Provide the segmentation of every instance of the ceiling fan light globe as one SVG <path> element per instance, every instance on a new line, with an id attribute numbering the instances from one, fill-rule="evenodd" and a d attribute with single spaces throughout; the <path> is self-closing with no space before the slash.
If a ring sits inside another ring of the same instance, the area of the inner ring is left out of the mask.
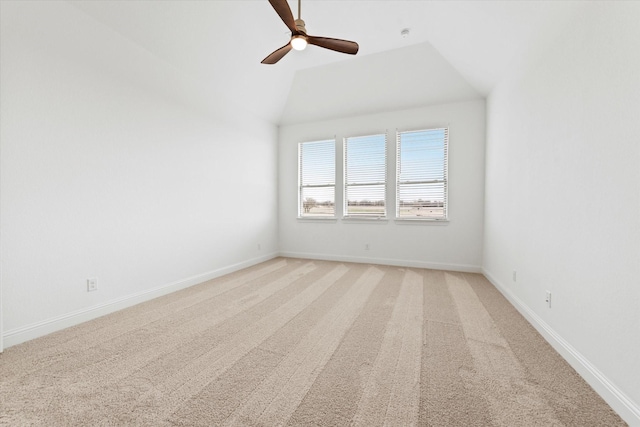
<path id="1" fill-rule="evenodd" d="M 299 35 L 292 37 L 291 42 L 290 42 L 293 49 L 296 50 L 300 51 L 305 49 L 308 43 L 305 37 L 300 35 Z"/>

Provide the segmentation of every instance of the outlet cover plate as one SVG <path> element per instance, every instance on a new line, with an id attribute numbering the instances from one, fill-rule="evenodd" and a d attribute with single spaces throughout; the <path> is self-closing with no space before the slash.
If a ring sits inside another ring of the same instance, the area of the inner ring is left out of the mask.
<path id="1" fill-rule="evenodd" d="M 546 291 L 546 296 L 545 301 L 547 304 L 548 308 L 551 308 L 552 304 L 552 300 L 551 298 L 552 296 L 550 291 Z"/>

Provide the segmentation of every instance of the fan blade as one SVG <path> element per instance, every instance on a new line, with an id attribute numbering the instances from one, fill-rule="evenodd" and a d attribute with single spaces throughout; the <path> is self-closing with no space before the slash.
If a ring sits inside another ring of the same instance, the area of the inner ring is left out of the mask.
<path id="1" fill-rule="evenodd" d="M 297 33 L 295 22 L 292 12 L 286 0 L 269 0 L 270 3 L 285 24 L 293 33 Z"/>
<path id="2" fill-rule="evenodd" d="M 260 62 L 263 64 L 274 64 L 276 63 L 286 55 L 292 48 L 290 43 L 288 43 L 288 44 L 280 48 L 273 52 Z"/>
<path id="3" fill-rule="evenodd" d="M 356 42 L 339 39 L 321 37 L 307 36 L 307 40 L 309 44 L 311 44 L 328 49 L 344 53 L 355 55 L 359 51 L 359 46 Z"/>

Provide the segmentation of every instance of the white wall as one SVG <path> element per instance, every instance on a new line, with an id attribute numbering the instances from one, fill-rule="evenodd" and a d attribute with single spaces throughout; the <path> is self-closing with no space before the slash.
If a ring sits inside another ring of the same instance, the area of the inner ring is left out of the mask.
<path id="1" fill-rule="evenodd" d="M 290 256 L 329 259 L 458 270 L 479 271 L 481 265 L 483 210 L 485 112 L 484 99 L 392 112 L 286 126 L 280 128 L 279 175 L 279 203 L 280 253 Z M 449 222 L 442 224 L 428 223 L 414 224 L 398 223 L 393 220 L 395 193 L 395 129 L 410 130 L 448 125 L 450 129 L 449 164 Z M 387 202 L 390 219 L 386 221 L 342 221 L 342 138 L 349 136 L 367 135 L 388 131 L 388 177 Z M 297 219 L 297 143 L 329 138 L 337 138 L 337 164 L 336 207 L 339 219 L 335 221 L 314 221 Z M 365 250 L 365 243 L 370 244 L 370 250 Z"/>
<path id="2" fill-rule="evenodd" d="M 277 128 L 253 117 L 220 97 L 215 105 L 202 105 L 188 93 L 190 83 L 161 61 L 64 2 L 2 2 L 1 115 L 1 212 L 2 315 L 5 347 L 108 311 L 263 260 L 277 253 Z M 87 293 L 86 278 L 99 277 L 99 291 Z"/>
<path id="3" fill-rule="evenodd" d="M 530 58 L 528 65 L 493 90 L 487 102 L 487 143 L 484 263 L 485 272 L 514 302 L 576 368 L 631 425 L 640 425 L 640 235 L 640 24 L 640 2 L 586 2 L 542 57 Z M 552 309 L 545 305 L 545 290 L 552 291 Z M 517 282 L 512 281 L 512 270 L 517 270 Z"/>
<path id="4" fill-rule="evenodd" d="M 374 114 L 383 112 L 408 109 L 480 98 L 485 98 L 428 42 L 372 54 L 358 55 L 339 62 L 299 70 L 295 73 L 280 123 L 286 125 L 335 119 L 345 117 Z M 312 54 L 318 53 L 312 49 Z"/>

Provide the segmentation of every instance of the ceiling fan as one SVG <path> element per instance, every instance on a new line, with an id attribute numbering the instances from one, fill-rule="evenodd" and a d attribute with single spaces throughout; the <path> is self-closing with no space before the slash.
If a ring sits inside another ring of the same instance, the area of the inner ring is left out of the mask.
<path id="1" fill-rule="evenodd" d="M 308 35 L 305 27 L 305 23 L 300 17 L 300 6 L 301 0 L 298 0 L 298 19 L 294 19 L 292 12 L 286 0 L 269 0 L 270 3 L 285 24 L 291 31 L 291 39 L 289 43 L 273 52 L 260 62 L 264 64 L 275 64 L 287 54 L 292 48 L 296 50 L 302 50 L 306 48 L 307 44 L 310 44 L 343 53 L 355 55 L 358 51 L 359 47 L 356 42 L 339 39 L 312 36 Z"/>

